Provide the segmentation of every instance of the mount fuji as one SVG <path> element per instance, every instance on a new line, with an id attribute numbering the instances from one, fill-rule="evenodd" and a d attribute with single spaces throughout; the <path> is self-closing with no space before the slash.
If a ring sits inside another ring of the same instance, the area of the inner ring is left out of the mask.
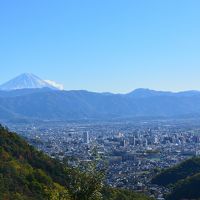
<path id="1" fill-rule="evenodd" d="M 54 85 L 56 84 L 51 84 L 51 82 L 43 80 L 35 75 L 30 73 L 24 73 L 1 85 L 0 86 L 0 90 L 3 90 L 8 91 L 13 90 L 26 89 L 47 88 L 55 90 L 59 90 L 59 88 Z"/>

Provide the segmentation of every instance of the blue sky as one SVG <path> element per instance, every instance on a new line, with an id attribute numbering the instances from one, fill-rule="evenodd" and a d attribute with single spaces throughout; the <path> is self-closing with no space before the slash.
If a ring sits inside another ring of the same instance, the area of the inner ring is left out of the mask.
<path id="1" fill-rule="evenodd" d="M 125 93 L 137 88 L 149 88 L 159 90 L 168 90 L 175 91 L 195 89 L 200 90 L 200 0 L 194 0 L 83 0 L 36 0 L 32 1 L 22 0 L 2 0 L 0 3 L 0 65 L 1 73 L 0 84 L 24 72 L 30 72 L 39 76 L 44 79 L 48 79 L 63 83 L 66 89 L 85 89 L 98 92 L 105 91 Z"/>

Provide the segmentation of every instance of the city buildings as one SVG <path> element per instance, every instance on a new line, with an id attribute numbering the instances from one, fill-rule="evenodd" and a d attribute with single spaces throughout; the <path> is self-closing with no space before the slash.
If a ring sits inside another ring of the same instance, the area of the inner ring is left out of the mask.
<path id="1" fill-rule="evenodd" d="M 93 155 L 93 150 L 96 149 L 101 158 L 108 164 L 107 167 L 106 180 L 107 184 L 115 187 L 126 188 L 144 192 L 158 199 L 162 199 L 164 194 L 168 192 L 168 189 L 156 186 L 151 184 L 151 179 L 158 173 L 159 169 L 167 168 L 193 156 L 198 156 L 200 151 L 200 126 L 198 121 L 187 122 L 183 121 L 176 121 L 158 120 L 156 121 L 141 121 L 125 122 L 71 123 L 58 122 L 54 123 L 16 124 L 7 125 L 13 130 L 17 132 L 25 138 L 30 143 L 51 156 L 59 159 L 64 162 L 75 167 L 81 166 L 81 164 L 93 161 L 95 158 Z"/>

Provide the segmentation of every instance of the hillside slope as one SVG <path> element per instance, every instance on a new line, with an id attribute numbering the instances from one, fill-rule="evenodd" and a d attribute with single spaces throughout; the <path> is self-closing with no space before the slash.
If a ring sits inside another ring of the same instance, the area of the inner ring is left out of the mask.
<path id="1" fill-rule="evenodd" d="M 198 157 L 194 157 L 183 162 L 178 165 L 162 171 L 162 172 L 152 179 L 152 183 L 159 185 L 166 186 L 170 188 L 171 188 L 171 193 L 165 198 L 168 200 L 192 199 L 199 199 L 200 197 L 200 192 L 199 188 L 200 186 L 200 158 Z"/>
<path id="2" fill-rule="evenodd" d="M 10 132 L 1 126 L 0 127 L 0 200 L 97 200 L 101 197 L 105 200 L 146 200 L 150 199 L 142 194 L 137 194 L 133 192 L 116 189 L 102 187 L 102 178 L 98 175 L 92 175 L 85 172 L 80 172 L 79 170 L 70 168 L 65 166 L 58 161 L 51 158 L 38 151 L 33 147 L 28 144 L 22 139 L 14 133 Z"/>
<path id="3" fill-rule="evenodd" d="M 172 200 L 189 199 L 200 199 L 200 173 L 190 176 L 184 179 L 177 182 L 174 186 L 172 190 L 171 194 L 168 195 L 166 199 L 168 200 Z"/>
<path id="4" fill-rule="evenodd" d="M 195 175 L 196 173 L 200 173 L 200 158 L 196 157 L 198 158 L 195 158 L 189 159 L 173 167 L 162 171 L 162 172 L 152 179 L 152 183 L 160 185 L 166 186 L 170 184 L 173 184 L 182 179 L 185 179 L 186 177 Z"/>

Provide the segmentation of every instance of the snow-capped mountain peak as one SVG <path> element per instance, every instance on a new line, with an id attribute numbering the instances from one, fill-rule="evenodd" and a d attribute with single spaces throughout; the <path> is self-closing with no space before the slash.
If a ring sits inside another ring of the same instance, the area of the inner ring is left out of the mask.
<path id="1" fill-rule="evenodd" d="M 29 73 L 24 73 L 5 83 L 0 86 L 0 90 L 9 90 L 26 89 L 43 88 L 48 88 L 57 90 L 59 88 L 57 88 L 50 84 L 33 74 Z"/>

